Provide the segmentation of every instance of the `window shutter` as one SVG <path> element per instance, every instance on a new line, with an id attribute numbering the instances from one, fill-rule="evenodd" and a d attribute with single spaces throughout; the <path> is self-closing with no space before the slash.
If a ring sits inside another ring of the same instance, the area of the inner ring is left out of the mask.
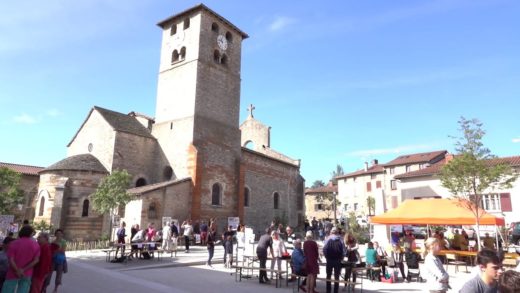
<path id="1" fill-rule="evenodd" d="M 366 183 L 366 188 L 367 192 L 371 192 L 371 183 L 369 182 Z"/>
<path id="2" fill-rule="evenodd" d="M 510 193 L 502 193 L 500 194 L 500 198 L 501 208 L 502 212 L 512 212 L 512 207 Z"/>
<path id="3" fill-rule="evenodd" d="M 376 188 L 381 188 L 381 181 L 376 181 Z"/>

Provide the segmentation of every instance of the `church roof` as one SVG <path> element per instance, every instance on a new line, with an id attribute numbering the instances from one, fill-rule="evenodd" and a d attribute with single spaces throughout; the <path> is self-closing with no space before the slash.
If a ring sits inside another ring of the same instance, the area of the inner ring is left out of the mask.
<path id="1" fill-rule="evenodd" d="M 41 171 L 41 172 L 61 170 L 89 171 L 104 173 L 109 173 L 105 167 L 101 163 L 97 158 L 90 154 L 81 154 L 66 158 L 48 167 Z"/>
<path id="2" fill-rule="evenodd" d="M 187 178 L 179 179 L 166 181 L 148 185 L 132 188 L 127 190 L 128 193 L 136 195 L 141 195 L 151 191 L 155 190 L 172 185 L 174 185 L 189 181 L 191 180 L 191 176 Z"/>
<path id="3" fill-rule="evenodd" d="M 129 115 L 114 111 L 103 108 L 98 106 L 94 106 L 89 113 L 83 123 L 67 146 L 70 146 L 82 128 L 88 120 L 95 109 L 114 130 L 119 132 L 123 132 L 135 135 L 150 138 L 154 138 L 154 137 L 147 128 L 142 125 L 134 116 L 132 111 Z"/>
<path id="4" fill-rule="evenodd" d="M 201 3 L 191 8 L 185 10 L 172 16 L 165 19 L 156 24 L 162 28 L 163 28 L 169 23 L 173 20 L 179 18 L 183 17 L 186 15 L 198 10 L 205 10 L 225 23 L 235 30 L 241 35 L 243 39 L 245 39 L 249 37 L 248 35 L 233 24 L 223 17 L 214 11 L 209 8 L 205 5 Z"/>
<path id="5" fill-rule="evenodd" d="M 20 173 L 24 175 L 38 175 L 38 173 L 44 169 L 43 167 L 31 166 L 27 165 L 15 164 L 0 162 L 0 168 L 3 167 L 7 168 L 18 173 Z"/>
<path id="6" fill-rule="evenodd" d="M 113 128 L 117 131 L 124 132 L 136 135 L 150 138 L 154 138 L 151 134 L 149 130 L 146 128 L 138 121 L 132 116 L 95 106 L 94 105 L 94 109 L 98 111 Z"/>

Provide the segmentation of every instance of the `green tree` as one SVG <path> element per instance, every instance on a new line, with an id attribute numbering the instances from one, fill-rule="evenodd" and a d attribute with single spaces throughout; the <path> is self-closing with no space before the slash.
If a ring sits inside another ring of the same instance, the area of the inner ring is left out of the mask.
<path id="1" fill-rule="evenodd" d="M 125 205 L 133 199 L 134 197 L 127 192 L 131 179 L 131 175 L 125 170 L 115 170 L 108 176 L 103 179 L 96 190 L 96 191 L 91 197 L 94 210 L 95 210 L 102 214 L 109 213 L 110 217 L 110 231 L 112 231 L 112 216 L 117 208 Z"/>
<path id="2" fill-rule="evenodd" d="M 374 215 L 375 213 L 375 201 L 374 197 L 370 196 L 368 196 L 367 199 L 368 214 L 370 215 Z"/>
<path id="3" fill-rule="evenodd" d="M 339 164 L 337 164 L 336 169 L 331 172 L 331 179 L 335 185 L 337 183 L 335 178 L 339 176 L 340 176 L 344 175 L 344 171 L 342 166 Z"/>
<path id="4" fill-rule="evenodd" d="M 21 174 L 14 171 L 5 167 L 0 167 L 0 214 L 10 214 L 18 205 L 23 203 L 24 197 L 24 193 L 19 187 L 20 182 L 21 178 Z"/>
<path id="5" fill-rule="evenodd" d="M 321 180 L 315 180 L 311 187 L 312 188 L 316 188 L 325 186 L 325 183 Z"/>
<path id="6" fill-rule="evenodd" d="M 491 159 L 496 158 L 489 149 L 485 147 L 482 140 L 486 132 L 482 129 L 482 123 L 476 119 L 467 120 L 463 116 L 458 122 L 462 133 L 462 137 L 455 137 L 456 141 L 455 145 L 456 155 L 442 168 L 440 177 L 442 185 L 452 193 L 454 198 L 458 200 L 459 204 L 473 213 L 475 217 L 477 231 L 477 235 L 480 235 L 480 220 L 483 214 L 482 199 L 484 195 L 491 193 L 497 189 L 511 188 L 513 182 L 517 179 L 518 175 L 508 164 L 500 163 Z M 481 247 L 480 238 L 477 237 L 479 251 Z"/>

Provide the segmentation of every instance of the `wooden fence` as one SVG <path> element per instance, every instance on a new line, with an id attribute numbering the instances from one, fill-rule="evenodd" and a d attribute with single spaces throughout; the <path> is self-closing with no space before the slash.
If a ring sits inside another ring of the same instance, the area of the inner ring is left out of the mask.
<path id="1" fill-rule="evenodd" d="M 85 251 L 96 249 L 102 249 L 109 248 L 111 244 L 111 242 L 107 240 L 100 240 L 96 241 L 73 241 L 67 242 L 67 250 L 70 251 L 86 250 Z"/>

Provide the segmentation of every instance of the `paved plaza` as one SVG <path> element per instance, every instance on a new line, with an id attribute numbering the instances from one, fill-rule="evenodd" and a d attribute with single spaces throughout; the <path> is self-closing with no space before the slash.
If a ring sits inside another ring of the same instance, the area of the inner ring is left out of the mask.
<path id="1" fill-rule="evenodd" d="M 200 292 L 224 292 L 228 293 L 237 292 L 292 292 L 292 286 L 289 282 L 289 287 L 275 288 L 274 284 L 259 284 L 257 278 L 235 282 L 234 270 L 224 268 L 222 263 L 223 251 L 221 246 L 217 246 L 214 259 L 214 264 L 212 268 L 205 266 L 207 255 L 205 247 L 195 246 L 190 253 L 179 252 L 173 259 L 166 255 L 160 262 L 154 259 L 148 260 L 134 260 L 127 263 L 110 263 L 105 261 L 105 254 L 98 250 L 90 251 L 68 252 L 69 272 L 64 275 L 63 282 L 60 292 L 81 293 L 99 292 L 152 293 L 166 292 L 171 293 Z M 422 292 L 425 283 L 398 283 L 390 284 L 363 280 L 363 292 Z M 450 267 L 449 271 L 451 279 L 452 292 L 458 292 L 458 290 L 469 277 L 468 273 L 461 272 L 454 274 L 454 268 Z M 325 292 L 325 283 L 319 282 L 317 288 L 317 292 Z M 325 269 L 320 267 L 320 277 L 324 277 Z"/>

